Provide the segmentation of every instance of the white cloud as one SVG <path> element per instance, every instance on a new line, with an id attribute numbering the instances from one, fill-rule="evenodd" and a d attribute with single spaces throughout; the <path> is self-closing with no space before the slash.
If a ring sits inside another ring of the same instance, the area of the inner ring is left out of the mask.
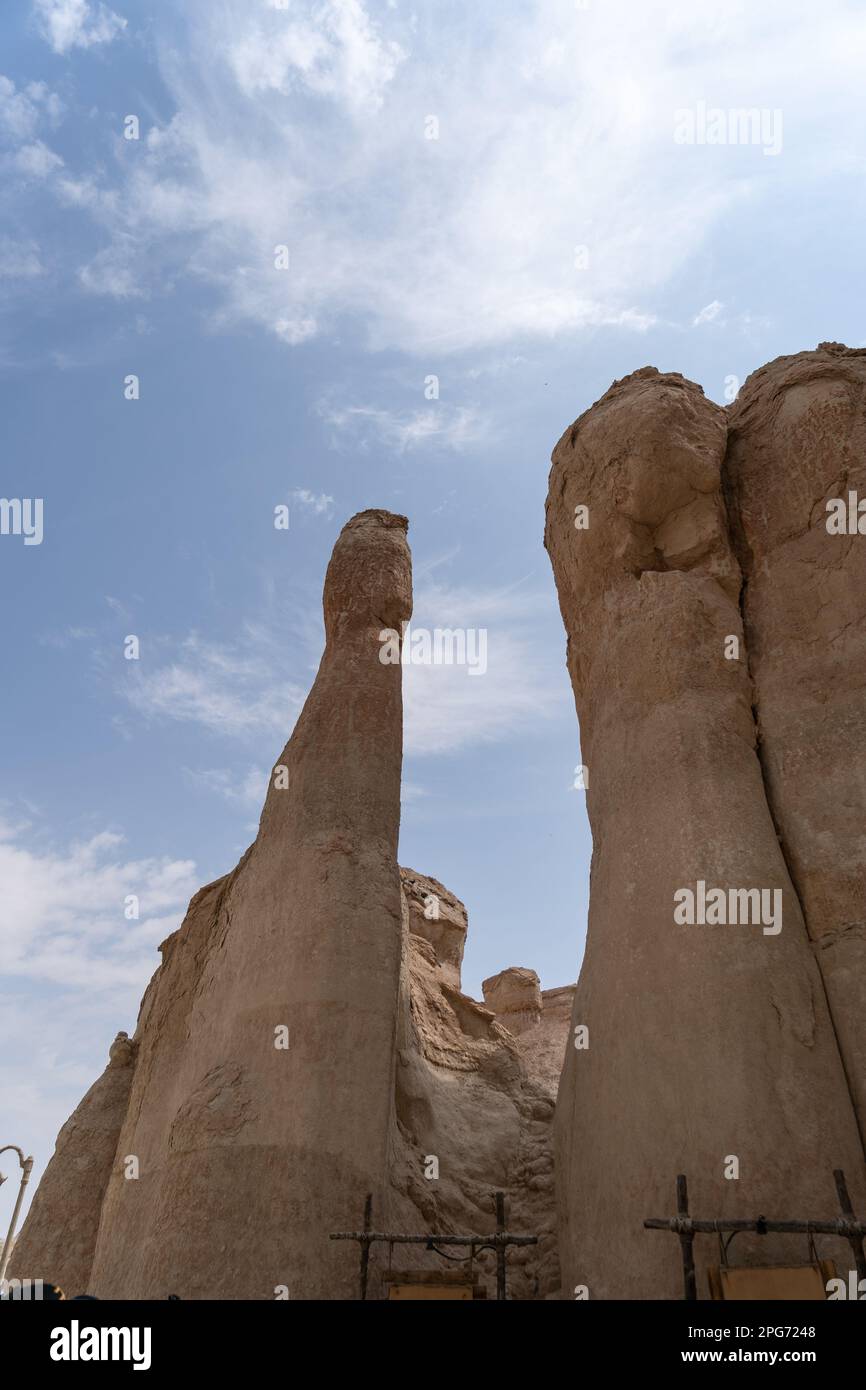
<path id="1" fill-rule="evenodd" d="M 403 666 L 404 744 L 407 756 L 439 755 L 524 734 L 569 701 L 558 648 L 550 643 L 550 622 L 557 622 L 550 595 L 530 591 L 522 583 L 500 590 L 449 585 L 430 579 L 432 565 L 418 570 L 412 629 L 486 629 L 487 671 L 470 677 L 466 666 Z M 176 659 L 150 669 L 133 662 L 117 690 L 144 719 L 180 721 L 249 744 L 253 739 L 260 750 L 265 739 L 276 756 L 290 734 L 314 678 L 322 648 L 321 625 L 311 623 L 290 655 L 286 645 L 286 621 L 280 614 L 255 627 L 247 625 L 235 643 L 207 643 L 195 635 L 185 640 Z M 186 775 L 203 789 L 239 804 L 261 804 L 264 775 L 255 767 L 242 778 L 227 769 L 196 771 L 187 768 Z M 303 685 L 290 673 L 302 669 L 310 675 Z"/>
<path id="2" fill-rule="evenodd" d="M 201 884 L 193 861 L 161 857 L 132 860 L 124 851 L 123 836 L 105 831 L 79 843 L 49 846 L 32 825 L 0 823 L 0 878 L 3 888 L 0 910 L 0 1081 L 5 1135 L 37 1158 L 31 1195 L 51 1154 L 58 1130 L 107 1063 L 109 1046 L 117 1030 L 133 1033 L 139 1001 L 147 982 L 160 962 L 156 946 L 180 924 L 189 899 Z M 139 896 L 139 921 L 124 916 L 126 897 Z"/>
<path id="3" fill-rule="evenodd" d="M 17 170 L 33 178 L 45 178 L 63 166 L 63 159 L 53 151 L 39 139 L 29 144 L 20 147 L 14 157 L 14 165 Z"/>
<path id="4" fill-rule="evenodd" d="M 485 351 L 606 326 L 640 334 L 655 321 L 659 292 L 688 262 L 720 219 L 742 206 L 757 218 L 762 199 L 798 199 L 833 166 L 848 170 L 865 122 L 855 96 L 866 48 L 866 16 L 844 0 L 827 0 L 819 11 L 805 0 L 732 1 L 721 10 L 692 0 L 645 0 L 640 5 L 575 7 L 573 0 L 527 0 L 502 22 L 450 0 L 437 7 L 436 24 L 425 27 L 410 10 L 369 0 L 295 0 L 284 10 L 243 0 L 186 0 L 178 20 L 185 28 L 159 48 L 163 78 L 177 110 L 168 125 L 151 128 L 135 160 L 124 161 L 113 182 L 98 173 L 56 180 L 58 195 L 90 212 L 111 239 L 134 238 L 140 253 L 108 290 L 126 297 L 134 284 L 155 290 L 186 272 L 215 287 L 214 326 L 257 323 L 290 346 L 337 331 L 346 319 L 363 324 L 370 347 L 412 350 L 435 362 L 445 353 Z M 730 108 L 756 105 L 792 113 L 783 157 L 768 162 L 753 147 L 681 147 L 673 139 L 673 113 L 699 101 Z M 104 13 L 78 0 L 42 6 L 64 19 L 58 42 L 105 30 Z M 274 247 L 290 246 L 290 269 L 275 269 Z M 21 129 L 29 124 L 26 103 L 10 113 Z M 438 139 L 429 139 L 428 115 L 439 121 Z"/>
<path id="5" fill-rule="evenodd" d="M 458 450 L 482 439 L 488 430 L 488 421 L 472 407 L 449 408 L 441 403 L 426 409 L 402 412 L 367 406 L 335 408 L 322 403 L 319 407 L 321 417 L 341 435 L 349 438 L 353 447 L 367 448 L 372 441 L 380 441 L 399 453 L 433 441 L 452 449 Z"/>
<path id="6" fill-rule="evenodd" d="M 131 860 L 122 857 L 123 836 L 108 830 L 62 849 L 20 844 L 22 829 L 7 829 L 0 839 L 0 878 L 4 886 L 3 914 L 0 920 L 0 973 L 66 988 L 85 987 L 91 990 L 137 990 L 159 961 L 154 948 L 176 925 L 197 885 L 195 866 L 190 860 L 157 859 Z M 140 919 L 128 921 L 124 915 L 125 897 L 135 893 L 140 901 Z"/>
<path id="7" fill-rule="evenodd" d="M 177 110 L 166 127 L 155 127 L 112 185 L 99 175 L 58 180 L 58 193 L 90 211 L 112 240 L 132 236 L 140 247 L 135 273 L 155 290 L 184 271 L 216 287 L 215 327 L 255 322 L 291 346 L 338 329 L 346 317 L 363 323 L 372 348 L 400 348 L 435 358 L 452 351 L 475 352 L 607 326 L 640 334 L 655 321 L 658 292 L 681 270 L 722 216 L 747 203 L 753 216 L 763 197 L 797 196 L 834 161 L 844 165 L 864 128 L 855 94 L 866 48 L 866 17 L 844 0 L 830 0 L 818 11 L 804 0 L 731 1 L 722 11 L 688 0 L 645 0 L 641 5 L 576 7 L 572 0 L 528 0 L 503 22 L 445 0 L 426 29 L 410 11 L 373 0 L 294 0 L 286 10 L 241 0 L 187 0 L 180 17 L 187 30 L 161 47 L 162 73 Z M 731 108 L 758 105 L 796 113 L 796 132 L 772 171 L 753 148 L 682 147 L 673 140 L 673 112 L 700 100 Z M 62 39 L 96 24 L 82 0 L 49 6 L 66 16 Z M 290 246 L 290 270 L 275 269 L 274 247 Z M 439 120 L 438 139 L 426 139 L 428 115 Z M 118 281 L 122 297 L 131 291 L 127 274 Z"/>
<path id="8" fill-rule="evenodd" d="M 62 105 L 56 94 L 51 93 L 44 83 L 34 82 L 19 90 L 15 83 L 5 75 L 0 75 L 0 134 L 8 141 L 26 140 L 32 137 L 43 120 L 55 125 L 62 112 Z"/>
<path id="9" fill-rule="evenodd" d="M 179 659 L 151 670 L 131 662 L 119 690 L 137 713 L 148 719 L 168 719 L 197 724 L 205 729 L 231 737 L 266 736 L 285 739 L 301 707 L 306 692 L 288 677 L 276 632 L 264 636 L 250 630 L 237 646 L 205 642 L 193 634 L 182 643 Z"/>
<path id="10" fill-rule="evenodd" d="M 17 241 L 0 235 L 0 280 L 27 280 L 43 275 L 45 270 L 41 258 L 38 246 L 32 241 Z"/>
<path id="11" fill-rule="evenodd" d="M 88 0 L 34 0 L 34 9 L 43 35 L 57 54 L 62 54 L 75 47 L 87 49 L 95 45 L 109 43 L 126 28 L 127 21 L 100 2 L 91 4 Z"/>
<path id="12" fill-rule="evenodd" d="M 699 326 L 713 321 L 717 319 L 724 306 L 719 300 L 714 300 L 702 308 L 699 312 L 693 319 L 693 326 Z"/>
<path id="13" fill-rule="evenodd" d="M 396 42 L 384 40 L 360 0 L 325 0 L 299 15 L 297 7 L 254 17 L 226 45 L 227 60 L 240 88 L 248 96 L 270 91 L 285 95 L 300 86 L 315 94 L 339 99 L 355 112 L 380 108 L 384 93 L 405 54 Z"/>
<path id="14" fill-rule="evenodd" d="M 334 498 L 327 494 L 316 494 L 307 489 L 297 488 L 290 491 L 289 498 L 300 508 L 317 516 L 322 516 L 329 518 L 333 515 L 334 503 Z"/>
<path id="15" fill-rule="evenodd" d="M 64 629 L 57 631 L 49 631 L 37 637 L 38 644 L 60 650 L 67 648 L 74 642 L 83 641 L 88 641 L 97 637 L 97 631 L 92 628 L 73 625 L 67 625 Z"/>
<path id="16" fill-rule="evenodd" d="M 241 778 L 227 769 L 195 770 L 186 768 L 184 772 L 192 784 L 209 795 L 216 795 L 231 803 L 246 807 L 260 808 L 264 803 L 268 782 L 268 771 L 253 765 Z"/>
<path id="17" fill-rule="evenodd" d="M 429 791 L 423 786 L 403 777 L 401 787 L 401 805 L 407 805 L 423 799 L 430 795 Z"/>
<path id="18" fill-rule="evenodd" d="M 567 704 L 567 689 L 560 670 L 551 668 L 560 653 L 547 650 L 549 630 L 543 619 L 549 615 L 549 599 L 519 586 L 497 591 L 432 584 L 420 586 L 415 597 L 411 629 L 484 629 L 486 633 L 487 671 L 470 675 L 466 666 L 404 665 L 404 746 L 407 757 L 450 754 L 475 745 L 500 742 L 527 732 Z"/>
<path id="19" fill-rule="evenodd" d="M 113 243 L 101 251 L 87 264 L 79 269 L 78 276 L 80 284 L 89 292 L 122 300 L 146 297 L 146 291 L 138 284 L 136 258 L 140 250 L 132 237 L 121 234 L 115 238 Z"/>
<path id="20" fill-rule="evenodd" d="M 122 601 L 110 595 L 104 595 L 105 602 L 111 611 L 117 616 L 125 621 L 131 619 L 131 611 Z"/>

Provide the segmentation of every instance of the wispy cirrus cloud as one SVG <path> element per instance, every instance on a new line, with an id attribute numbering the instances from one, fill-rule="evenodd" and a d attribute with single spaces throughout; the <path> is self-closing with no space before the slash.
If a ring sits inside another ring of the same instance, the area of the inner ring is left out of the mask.
<path id="1" fill-rule="evenodd" d="M 307 692 L 289 677 L 279 657 L 278 633 L 272 633 L 270 642 L 262 643 L 261 634 L 248 630 L 236 645 L 207 641 L 193 633 L 180 643 L 176 659 L 152 667 L 130 661 L 124 679 L 117 687 L 134 711 L 147 720 L 170 720 L 195 724 L 208 731 L 232 737 L 276 735 L 292 726 Z"/>
<path id="2" fill-rule="evenodd" d="M 407 756 L 421 758 L 455 753 L 465 749 L 526 736 L 547 719 L 568 706 L 568 698 L 560 667 L 558 651 L 550 652 L 546 621 L 550 615 L 548 596 L 519 583 L 499 589 L 426 582 L 416 592 L 412 622 L 412 629 L 485 630 L 486 672 L 470 676 L 467 666 L 407 664 L 403 669 L 404 699 L 404 745 Z"/>
<path id="3" fill-rule="evenodd" d="M 681 271 L 724 215 L 786 192 L 793 198 L 826 172 L 841 128 L 855 141 L 864 119 L 852 97 L 866 44 L 866 18 L 844 0 L 828 0 L 819 12 L 801 0 L 770 0 L 761 8 L 736 0 L 709 16 L 694 0 L 647 0 L 643 5 L 575 7 L 573 0 L 532 0 L 496 20 L 443 0 L 435 19 L 375 0 L 296 0 L 285 9 L 233 0 L 192 0 L 170 13 L 173 31 L 157 52 L 175 114 L 145 131 L 135 159 L 53 175 L 58 197 L 92 215 L 110 247 L 132 238 L 123 273 L 85 275 L 82 284 L 124 300 L 190 273 L 214 286 L 213 325 L 257 324 L 291 346 L 359 322 L 372 349 L 398 348 L 434 359 L 451 352 L 475 354 L 606 326 L 641 334 L 656 320 L 658 292 Z M 799 113 L 795 133 L 772 175 L 750 147 L 686 148 L 673 142 L 674 111 L 709 98 L 716 104 L 790 106 Z M 57 46 L 102 42 L 112 25 L 82 0 L 43 0 Z M 12 114 L 22 131 L 29 122 L 25 97 Z M 291 263 L 279 269 L 274 252 L 286 244 Z M 771 92 L 765 57 L 773 54 Z M 799 100 L 808 80 L 809 109 Z"/>
<path id="4" fill-rule="evenodd" d="M 692 325 L 696 327 L 708 323 L 716 321 L 725 306 L 718 300 L 713 300 L 701 309 L 695 316 L 692 321 Z"/>
<path id="5" fill-rule="evenodd" d="M 249 768 L 245 774 L 239 775 L 226 768 L 200 770 L 185 768 L 184 773 L 191 784 L 209 795 L 216 795 L 230 803 L 250 809 L 261 807 L 264 802 L 268 780 L 267 770 L 254 766 Z"/>
<path id="6" fill-rule="evenodd" d="M 487 670 L 470 678 L 466 665 L 404 665 L 403 670 L 404 705 L 404 745 L 407 756 L 440 755 L 524 735 L 568 703 L 557 650 L 551 652 L 545 625 L 551 615 L 549 596 L 520 584 L 498 589 L 444 584 L 422 576 L 415 595 L 412 629 L 485 629 Z M 115 689 L 143 719 L 188 723 L 237 741 L 271 739 L 277 749 L 288 737 L 309 690 L 321 651 L 321 628 L 309 629 L 305 650 L 286 655 L 281 627 L 246 629 L 235 642 L 209 643 L 194 635 L 182 641 L 173 659 L 142 670 L 136 662 Z M 186 772 L 195 783 L 229 801 L 254 805 L 266 776 L 255 767 L 243 779 L 225 769 Z M 309 681 L 303 685 L 290 672 L 309 671 Z M 379 660 L 379 646 L 372 646 L 371 661 Z"/>
<path id="7" fill-rule="evenodd" d="M 459 450 L 483 439 L 489 430 L 489 420 L 474 407 L 451 407 L 438 403 L 425 409 L 402 411 L 369 406 L 351 406 L 341 407 L 320 403 L 318 413 L 333 432 L 334 442 L 339 445 L 350 443 L 353 448 L 367 449 L 380 442 L 399 454 L 429 443 L 436 443 L 453 450 Z"/>

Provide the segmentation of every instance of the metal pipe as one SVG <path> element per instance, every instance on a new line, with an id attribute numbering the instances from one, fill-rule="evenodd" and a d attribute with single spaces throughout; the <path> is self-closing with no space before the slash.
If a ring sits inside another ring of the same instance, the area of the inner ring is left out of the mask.
<path id="1" fill-rule="evenodd" d="M 684 1232 L 679 1235 L 683 1268 L 684 1290 L 684 1299 L 688 1301 L 697 1301 L 697 1289 L 693 1247 L 694 1237 L 692 1233 Z M 680 1218 L 688 1218 L 688 1192 L 686 1175 L 679 1174 L 676 1181 L 677 1199 L 677 1210 Z"/>
<path id="2" fill-rule="evenodd" d="M 700 1220 L 689 1217 L 676 1217 L 663 1219 L 646 1219 L 643 1224 L 645 1228 L 670 1231 L 679 1234 L 717 1233 L 750 1231 L 763 1233 L 818 1234 L 836 1235 L 846 1239 L 866 1236 L 866 1223 L 839 1218 L 834 1221 L 773 1221 L 762 1218 L 755 1220 Z"/>
<path id="3" fill-rule="evenodd" d="M 361 1242 L 360 1274 L 360 1301 L 366 1301 L 367 1293 L 370 1247 L 370 1241 L 368 1237 Z M 365 1201 L 364 1220 L 364 1232 L 368 1233 L 371 1225 L 372 1209 L 372 1194 L 367 1194 Z"/>
<path id="4" fill-rule="evenodd" d="M 858 1280 L 866 1279 L 866 1256 L 864 1252 L 863 1239 L 864 1231 L 856 1232 L 853 1228 L 860 1224 L 856 1221 L 843 1170 L 834 1170 L 834 1180 L 836 1185 L 838 1198 L 843 1217 L 850 1224 L 851 1230 L 847 1237 L 853 1253 L 857 1270 Z"/>
<path id="5" fill-rule="evenodd" d="M 499 1243 L 496 1248 L 497 1270 L 497 1301 L 506 1301 L 506 1280 L 505 1243 Z M 505 1201 L 503 1192 L 495 1192 L 495 1200 L 497 1235 L 505 1235 Z"/>
<path id="6" fill-rule="evenodd" d="M 414 1235 L 403 1235 L 394 1233 L 367 1231 L 329 1233 L 329 1240 L 352 1240 L 362 1242 L 390 1242 L 396 1244 L 427 1244 L 467 1246 L 533 1245 L 538 1243 L 538 1236 L 518 1236 L 500 1232 L 484 1235 L 477 1234 L 462 1236 L 432 1234 Z M 668 1230 L 668 1225 L 664 1221 L 663 1228 Z"/>

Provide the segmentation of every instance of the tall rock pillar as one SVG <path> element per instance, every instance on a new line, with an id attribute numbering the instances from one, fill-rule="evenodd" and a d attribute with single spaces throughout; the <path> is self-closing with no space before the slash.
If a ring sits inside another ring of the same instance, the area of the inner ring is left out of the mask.
<path id="1" fill-rule="evenodd" d="M 133 1087 L 103 1210 L 91 1284 L 100 1297 L 273 1298 L 277 1289 L 293 1299 L 355 1297 L 357 1290 L 357 1247 L 328 1241 L 329 1232 L 359 1227 L 367 1192 L 381 1215 L 386 1201 L 401 945 L 401 894 L 397 855 L 402 747 L 401 666 L 383 661 L 382 629 L 399 629 L 411 612 L 411 568 L 404 517 L 368 510 L 344 526 L 328 568 L 324 594 L 326 644 L 318 675 L 289 742 L 274 768 L 256 840 L 233 873 L 198 893 L 181 928 L 166 943 L 141 1036 Z"/>
<path id="2" fill-rule="evenodd" d="M 863 1206 L 862 1155 L 837 1043 L 798 901 L 775 831 L 759 760 L 739 602 L 742 576 L 729 540 L 722 482 L 727 416 L 683 377 L 646 368 L 618 383 L 562 437 L 553 454 L 546 536 L 568 638 L 568 662 L 580 724 L 593 848 L 588 936 L 573 1018 L 555 1118 L 557 1179 L 564 1289 L 587 1285 L 590 1297 L 681 1298 L 680 1253 L 675 1237 L 643 1230 L 644 1218 L 673 1214 L 676 1174 L 687 1174 L 693 1213 L 726 1217 L 836 1214 L 832 1168 L 844 1167 Z M 758 1244 L 739 1238 L 737 1260 L 787 1262 L 806 1253 L 777 1236 Z M 698 1242 L 699 1294 L 706 1298 L 705 1263 L 718 1261 L 716 1246 Z"/>

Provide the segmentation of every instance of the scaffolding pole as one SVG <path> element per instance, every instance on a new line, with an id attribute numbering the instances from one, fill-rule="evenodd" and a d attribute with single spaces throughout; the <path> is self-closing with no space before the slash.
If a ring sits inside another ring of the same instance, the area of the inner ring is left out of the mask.
<path id="1" fill-rule="evenodd" d="M 506 1278 L 506 1249 L 510 1246 L 527 1246 L 538 1244 L 538 1235 L 514 1235 L 506 1230 L 504 1193 L 494 1193 L 496 1216 L 496 1232 L 488 1235 L 416 1234 L 378 1232 L 371 1229 L 372 1213 L 372 1194 L 368 1194 L 365 1201 L 363 1231 L 330 1233 L 329 1240 L 354 1241 L 360 1245 L 360 1263 L 359 1278 L 360 1300 L 366 1302 L 367 1296 L 370 1249 L 374 1243 L 383 1242 L 392 1245 L 422 1245 L 434 1251 L 437 1246 L 469 1247 L 471 1254 L 486 1248 L 495 1251 L 497 1263 L 497 1301 L 505 1301 L 507 1297 Z"/>
<path id="2" fill-rule="evenodd" d="M 693 1249 L 696 1234 L 716 1234 L 750 1232 L 765 1235 L 770 1233 L 819 1235 L 832 1235 L 847 1240 L 852 1250 L 859 1279 L 866 1279 L 866 1255 L 864 1251 L 865 1222 L 857 1220 L 851 1202 L 843 1169 L 833 1173 L 837 1194 L 842 1215 L 834 1220 L 771 1220 L 761 1216 L 754 1219 L 732 1220 L 709 1220 L 692 1218 L 688 1211 L 688 1192 L 686 1175 L 678 1175 L 676 1180 L 677 1202 L 677 1216 L 670 1218 L 649 1218 L 642 1223 L 646 1229 L 671 1231 L 679 1236 L 683 1266 L 684 1300 L 697 1301 L 697 1293 Z"/>

